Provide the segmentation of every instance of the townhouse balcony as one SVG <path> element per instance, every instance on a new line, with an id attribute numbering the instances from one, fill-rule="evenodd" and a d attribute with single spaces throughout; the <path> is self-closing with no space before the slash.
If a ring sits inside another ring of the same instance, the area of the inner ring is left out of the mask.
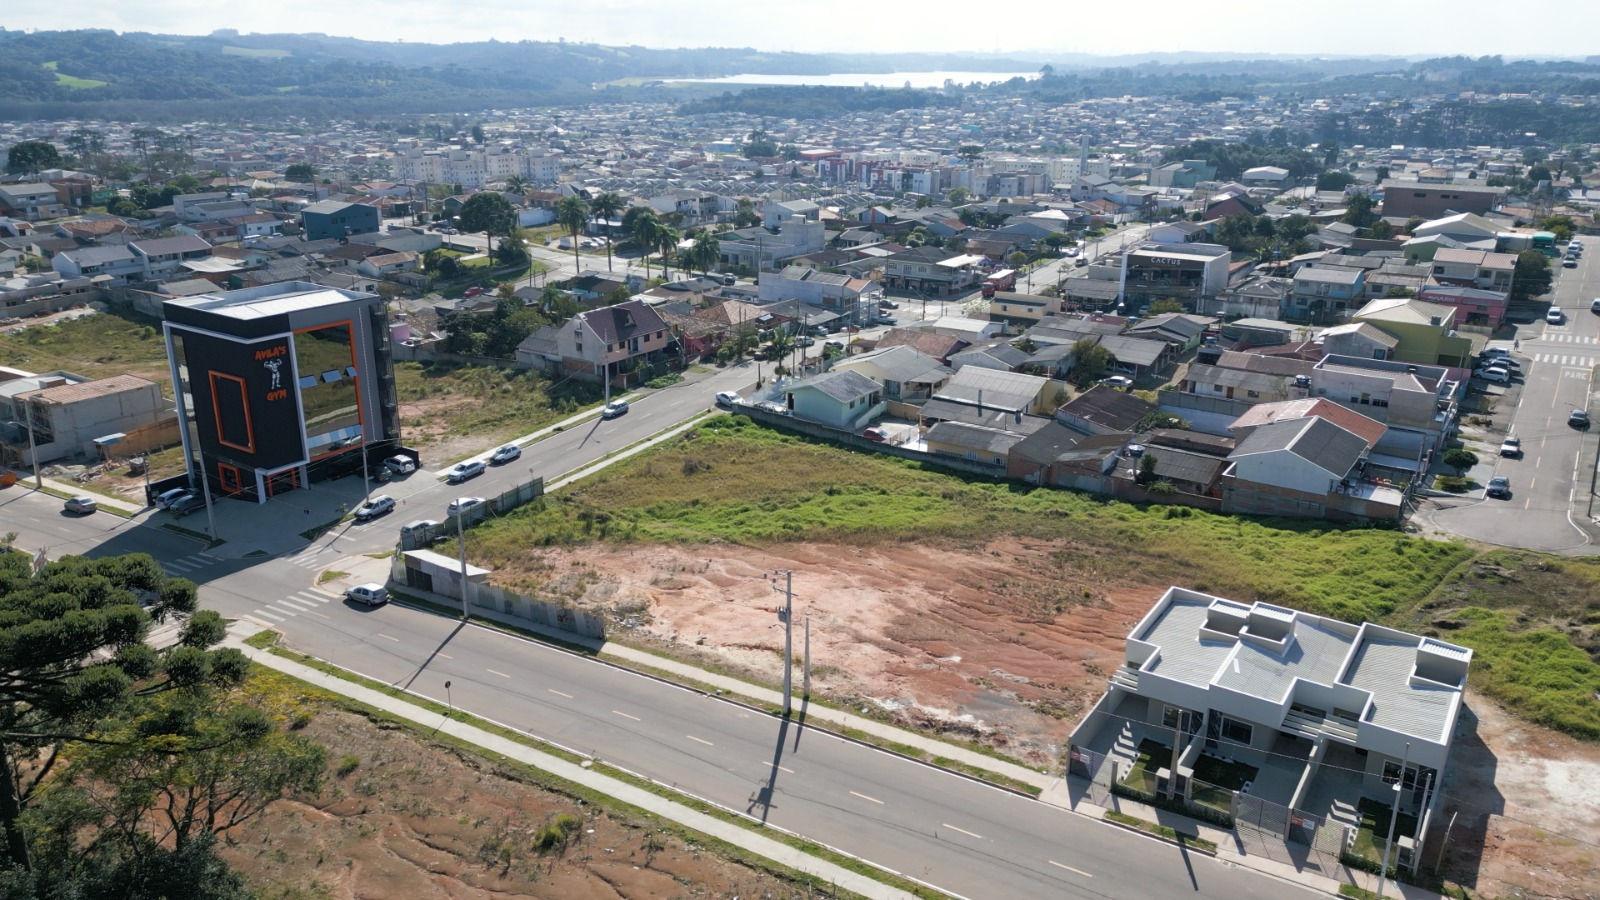
<path id="1" fill-rule="evenodd" d="M 1326 737 L 1331 737 L 1353 745 L 1357 739 L 1358 723 L 1351 719 L 1301 707 L 1292 707 L 1285 717 L 1281 726 L 1282 730 L 1314 740 Z"/>

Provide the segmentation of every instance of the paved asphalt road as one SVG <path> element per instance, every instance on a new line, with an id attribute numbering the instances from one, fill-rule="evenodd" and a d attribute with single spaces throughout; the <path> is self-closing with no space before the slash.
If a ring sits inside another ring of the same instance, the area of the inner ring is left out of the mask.
<path id="1" fill-rule="evenodd" d="M 62 517 L 56 498 L 11 489 L 0 503 L 6 520 L 20 524 L 25 547 L 46 535 L 54 548 L 79 547 L 98 553 L 143 550 L 159 555 L 170 571 L 200 581 L 203 603 L 231 617 L 247 614 L 274 619 L 289 645 L 367 675 L 458 706 L 865 858 L 965 897 L 1116 897 L 1193 895 L 1235 898 L 1293 897 L 1303 889 L 1091 821 L 1084 817 L 716 699 L 712 699 L 584 657 L 397 605 L 372 610 L 348 604 L 313 586 L 314 569 L 333 564 L 340 554 L 313 554 L 266 560 L 210 559 L 186 538 L 103 515 L 76 519 Z"/>
<path id="2" fill-rule="evenodd" d="M 1520 348 L 1514 353 L 1524 368 L 1525 379 L 1509 433 L 1521 438 L 1524 454 L 1521 459 L 1497 458 L 1494 474 L 1510 477 L 1513 494 L 1509 500 L 1486 499 L 1448 507 L 1432 514 L 1432 522 L 1455 533 L 1496 544 L 1553 551 L 1575 551 L 1592 544 L 1600 533 L 1587 518 L 1592 472 L 1578 472 L 1580 450 L 1600 439 L 1596 430 L 1582 432 L 1565 424 L 1569 411 L 1586 407 L 1593 388 L 1592 369 L 1600 360 L 1600 315 L 1589 311 L 1590 302 L 1600 294 L 1600 243 L 1591 237 L 1587 242 L 1591 247 L 1577 269 L 1557 268 L 1552 304 L 1565 310 L 1566 322 L 1552 326 L 1541 321 L 1519 328 Z"/>
<path id="3" fill-rule="evenodd" d="M 488 493 L 534 472 L 552 479 L 705 409 L 713 392 L 748 383 L 747 370 L 726 370 L 700 382 L 676 386 L 641 400 L 628 415 L 610 422 L 585 424 L 532 445 L 519 462 L 455 489 L 420 473 L 386 491 L 407 493 L 405 511 L 369 525 L 344 528 L 271 556 L 234 558 L 164 529 L 147 517 L 131 522 L 109 516 L 65 517 L 57 499 L 15 487 L 0 494 L 0 515 L 26 549 L 101 554 L 141 551 L 157 555 L 169 572 L 196 580 L 203 603 L 229 617 L 252 615 L 275 622 L 289 645 L 357 671 L 443 700 L 443 681 L 454 682 L 449 698 L 462 708 L 584 752 L 967 897 L 1119 897 L 1192 895 L 1234 898 L 1294 897 L 1305 889 L 1086 819 L 1076 814 L 578 656 L 398 605 L 371 610 L 346 604 L 315 585 L 316 572 L 349 555 L 391 547 L 399 523 L 441 509 L 454 493 Z M 257 516 L 259 510 L 223 504 L 219 516 Z"/>

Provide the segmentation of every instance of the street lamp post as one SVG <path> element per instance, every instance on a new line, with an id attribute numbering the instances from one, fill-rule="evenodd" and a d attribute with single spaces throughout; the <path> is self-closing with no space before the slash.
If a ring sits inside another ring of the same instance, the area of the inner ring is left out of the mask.
<path id="1" fill-rule="evenodd" d="M 1380 867 L 1380 877 L 1376 894 L 1380 898 L 1384 897 L 1391 848 L 1393 847 L 1395 830 L 1399 815 L 1406 769 L 1409 761 L 1409 742 L 1406 742 L 1399 774 L 1394 786 L 1394 798 L 1382 863 Z"/>
<path id="2" fill-rule="evenodd" d="M 783 714 L 786 719 L 792 712 L 792 664 L 793 660 L 792 645 L 792 603 L 793 599 L 791 570 L 782 571 L 784 578 L 784 585 L 781 589 L 774 585 L 774 590 L 781 590 L 785 597 L 785 604 L 780 614 L 780 618 L 784 622 L 785 636 L 783 689 Z"/>
<path id="3" fill-rule="evenodd" d="M 465 549 L 463 522 L 465 510 L 458 502 L 457 507 L 456 519 L 458 538 L 458 551 L 462 589 L 462 619 L 466 620 L 469 616 L 469 598 L 470 586 Z"/>

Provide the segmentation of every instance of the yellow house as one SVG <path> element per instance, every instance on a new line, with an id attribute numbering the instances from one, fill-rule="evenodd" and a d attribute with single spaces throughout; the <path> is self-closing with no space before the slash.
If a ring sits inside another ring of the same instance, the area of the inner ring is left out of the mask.
<path id="1" fill-rule="evenodd" d="M 1455 334 L 1457 309 L 1451 306 L 1407 298 L 1383 298 L 1370 301 L 1351 317 L 1352 322 L 1368 323 L 1399 341 L 1388 358 L 1419 364 L 1469 368 L 1472 346 L 1470 339 Z"/>

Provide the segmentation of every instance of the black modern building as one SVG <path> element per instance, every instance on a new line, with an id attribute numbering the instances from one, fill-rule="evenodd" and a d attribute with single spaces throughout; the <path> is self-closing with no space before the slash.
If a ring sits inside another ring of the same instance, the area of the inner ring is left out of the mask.
<path id="1" fill-rule="evenodd" d="M 372 463 L 395 451 L 399 430 L 388 322 L 384 301 L 376 295 L 301 282 L 285 282 L 164 302 L 166 348 L 178 399 L 184 453 L 192 486 L 203 476 L 214 494 L 259 502 L 325 478 L 361 471 L 363 452 Z"/>

